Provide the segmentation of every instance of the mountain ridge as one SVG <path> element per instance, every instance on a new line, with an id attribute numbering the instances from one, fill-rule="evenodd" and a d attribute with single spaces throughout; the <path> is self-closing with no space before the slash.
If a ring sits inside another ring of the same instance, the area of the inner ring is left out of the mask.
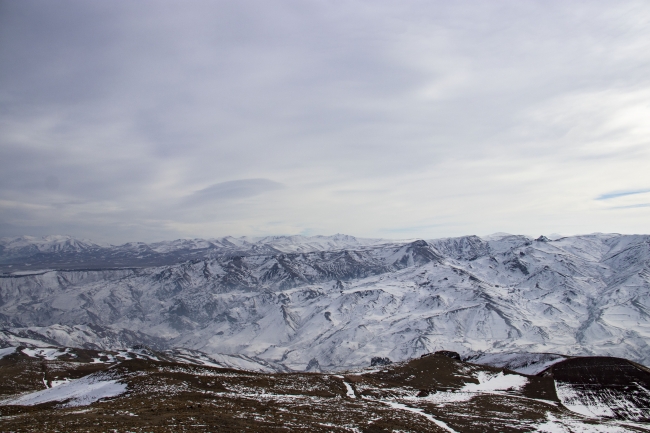
<path id="1" fill-rule="evenodd" d="M 85 270 L 46 270 L 24 274 L 17 272 L 0 276 L 0 324 L 10 332 L 38 334 L 69 346 L 111 349 L 110 344 L 126 347 L 139 341 L 161 347 L 199 350 L 208 354 L 243 355 L 282 365 L 291 370 L 304 370 L 314 358 L 323 370 L 369 365 L 372 356 L 402 360 L 438 350 L 455 350 L 464 356 L 503 352 L 552 352 L 570 355 L 608 355 L 628 358 L 646 365 L 650 364 L 650 300 L 647 295 L 650 284 L 650 235 L 595 234 L 551 239 L 534 239 L 529 236 L 501 234 L 487 238 L 467 237 L 366 244 L 335 249 L 340 244 L 318 243 L 319 251 L 287 252 L 263 249 L 271 246 L 268 239 L 243 251 L 240 244 L 208 257 L 195 257 L 179 263 L 128 268 Z"/>

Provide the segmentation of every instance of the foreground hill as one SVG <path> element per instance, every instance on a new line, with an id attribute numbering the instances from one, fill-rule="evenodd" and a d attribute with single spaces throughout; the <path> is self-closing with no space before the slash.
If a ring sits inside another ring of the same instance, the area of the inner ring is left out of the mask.
<path id="1" fill-rule="evenodd" d="M 216 241 L 178 241 L 145 247 L 161 255 L 181 251 L 203 251 L 206 255 L 168 265 L 5 272 L 0 278 L 0 340 L 13 345 L 31 339 L 57 345 L 95 349 L 119 349 L 142 343 L 161 350 L 180 348 L 202 351 L 214 358 L 221 356 L 244 356 L 252 362 L 282 370 L 328 371 L 367 366 L 374 356 L 400 361 L 443 349 L 455 350 L 464 357 L 507 352 L 561 353 L 571 355 L 598 355 L 622 357 L 650 365 L 650 235 L 597 234 L 553 239 L 500 234 L 487 238 L 469 237 L 401 242 L 357 239 L 349 236 L 246 239 L 223 238 L 218 249 Z M 43 246 L 34 240 L 5 242 L 5 259 L 16 262 L 19 248 L 35 248 L 41 264 L 53 264 L 71 251 L 84 264 L 85 251 L 100 248 L 65 239 L 65 247 L 52 247 L 58 238 Z M 123 247 L 100 247 L 119 258 Z"/>
<path id="2" fill-rule="evenodd" d="M 233 432 L 237 431 L 382 432 L 406 431 L 413 432 L 648 432 L 650 394 L 644 388 L 650 385 L 650 374 L 647 369 L 625 360 L 609 358 L 568 358 L 536 376 L 521 375 L 512 371 L 462 362 L 453 352 L 441 352 L 404 362 L 338 374 L 308 373 L 264 373 L 220 368 L 175 360 L 167 354 L 143 349 L 118 352 L 106 352 L 68 348 L 48 348 L 32 349 L 21 347 L 0 351 L 0 431 L 128 431 L 137 432 L 210 431 Z M 602 412 L 584 414 L 585 408 Z"/>

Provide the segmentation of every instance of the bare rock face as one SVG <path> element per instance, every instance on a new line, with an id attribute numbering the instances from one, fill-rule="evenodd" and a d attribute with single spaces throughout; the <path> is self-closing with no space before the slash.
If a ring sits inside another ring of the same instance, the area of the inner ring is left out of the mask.
<path id="1" fill-rule="evenodd" d="M 443 356 L 460 361 L 461 357 L 459 353 L 451 351 L 441 350 L 443 351 L 439 351 L 435 352 L 435 355 Z"/>
<path id="2" fill-rule="evenodd" d="M 387 357 L 372 357 L 370 365 L 373 366 L 383 366 L 391 364 L 393 362 Z"/>
<path id="3" fill-rule="evenodd" d="M 307 365 L 307 366 L 304 371 L 311 372 L 319 372 L 321 371 L 319 363 L 317 359 L 313 358 L 312 358 Z"/>

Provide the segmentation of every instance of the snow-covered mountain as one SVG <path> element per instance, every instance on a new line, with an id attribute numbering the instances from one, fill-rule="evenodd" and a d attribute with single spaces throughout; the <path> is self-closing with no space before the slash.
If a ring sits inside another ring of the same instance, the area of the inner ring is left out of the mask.
<path id="1" fill-rule="evenodd" d="M 245 237 L 235 238 L 230 236 L 211 239 L 182 239 L 152 243 L 134 242 L 118 245 L 99 244 L 88 240 L 78 240 L 70 236 L 55 235 L 40 238 L 29 236 L 9 238 L 0 238 L 0 272 L 9 273 L 24 270 L 28 271 L 43 269 L 85 269 L 162 266 L 174 264 L 193 259 L 201 259 L 230 256 L 267 255 L 283 253 L 301 253 L 363 248 L 388 242 L 381 239 L 364 239 L 346 235 L 337 234 L 332 236 L 319 236 L 307 237 L 298 235 L 294 236 Z"/>
<path id="2" fill-rule="evenodd" d="M 89 240 L 79 240 L 70 236 L 54 235 L 39 238 L 31 236 L 25 236 L 9 238 L 0 238 L 0 254 L 4 257 L 29 257 L 38 253 L 45 254 L 78 253 L 82 253 L 95 248 L 101 248 L 101 246 Z"/>
<path id="3" fill-rule="evenodd" d="M 198 254 L 180 263 L 151 266 L 112 266 L 120 269 L 95 268 L 6 273 L 0 277 L 0 322 L 15 335 L 78 347 L 114 349 L 139 343 L 162 349 L 181 347 L 210 354 L 241 355 L 298 370 L 329 370 L 369 365 L 374 356 L 402 360 L 438 350 L 454 350 L 467 357 L 483 353 L 528 352 L 619 356 L 650 365 L 650 235 L 596 234 L 555 239 L 500 234 L 485 238 L 475 236 L 400 242 L 358 239 L 346 236 L 318 237 L 229 238 L 92 248 L 119 256 L 124 250 L 163 255 L 173 251 L 194 251 Z M 44 267 L 56 268 L 42 254 Z"/>

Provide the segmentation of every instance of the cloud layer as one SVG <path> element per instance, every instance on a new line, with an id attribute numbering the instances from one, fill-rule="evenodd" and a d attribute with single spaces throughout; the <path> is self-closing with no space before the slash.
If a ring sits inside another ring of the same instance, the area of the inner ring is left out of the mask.
<path id="1" fill-rule="evenodd" d="M 577 233 L 595 231 L 650 232 L 648 202 L 639 194 L 601 199 L 617 191 L 647 191 L 650 186 L 650 25 L 650 6 L 647 2 L 445 1 L 237 1 L 45 2 L 0 2 L 0 235 L 64 233 L 114 242 L 200 236 L 337 233 L 389 237 L 432 237 L 502 231 L 526 233 Z"/>
<path id="2" fill-rule="evenodd" d="M 243 179 L 218 183 L 202 189 L 193 194 L 188 197 L 188 203 L 202 205 L 211 201 L 220 201 L 224 202 L 256 196 L 276 190 L 281 189 L 285 186 L 268 179 Z"/>

